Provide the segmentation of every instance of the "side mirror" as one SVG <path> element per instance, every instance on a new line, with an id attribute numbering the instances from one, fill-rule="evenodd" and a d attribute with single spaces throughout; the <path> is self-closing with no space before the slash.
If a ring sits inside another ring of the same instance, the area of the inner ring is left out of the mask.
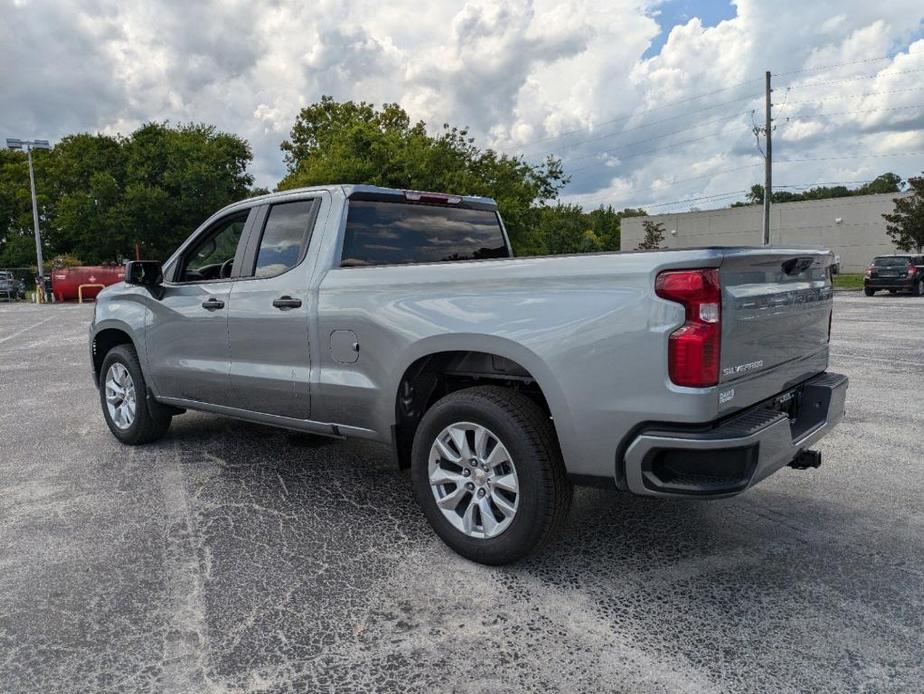
<path id="1" fill-rule="evenodd" d="M 158 261 L 130 261 L 126 263 L 124 280 L 126 284 L 142 286 L 148 288 L 159 299 L 160 291 L 163 281 L 162 264 Z"/>

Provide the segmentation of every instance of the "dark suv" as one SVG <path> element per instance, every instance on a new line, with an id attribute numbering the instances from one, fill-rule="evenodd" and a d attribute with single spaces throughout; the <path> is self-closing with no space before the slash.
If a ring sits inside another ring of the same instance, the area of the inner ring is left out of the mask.
<path id="1" fill-rule="evenodd" d="M 864 282 L 864 289 L 866 296 L 873 296 L 877 290 L 887 290 L 894 294 L 900 291 L 907 292 L 920 296 L 924 296 L 924 256 L 907 254 L 876 257 L 866 271 Z"/>

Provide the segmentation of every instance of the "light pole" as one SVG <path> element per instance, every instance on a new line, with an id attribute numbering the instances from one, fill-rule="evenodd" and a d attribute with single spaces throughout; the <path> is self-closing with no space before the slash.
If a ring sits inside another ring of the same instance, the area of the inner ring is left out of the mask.
<path id="1" fill-rule="evenodd" d="M 43 264 L 43 258 L 35 183 L 32 154 L 32 149 L 50 149 L 49 140 L 23 140 L 11 138 L 7 138 L 6 143 L 8 148 L 12 150 L 26 150 L 27 154 L 30 180 L 30 186 L 32 207 L 39 281 L 44 281 Z"/>

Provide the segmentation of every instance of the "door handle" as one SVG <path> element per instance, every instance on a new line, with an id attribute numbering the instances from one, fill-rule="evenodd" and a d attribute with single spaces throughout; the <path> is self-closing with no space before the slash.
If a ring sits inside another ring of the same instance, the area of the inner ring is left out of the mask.
<path id="1" fill-rule="evenodd" d="M 302 301 L 299 299 L 288 296 L 283 296 L 273 301 L 273 306 L 279 309 L 284 310 L 301 307 Z"/>
<path id="2" fill-rule="evenodd" d="M 213 297 L 208 299 L 202 303 L 202 307 L 208 310 L 214 310 L 224 308 L 225 304 L 224 302 Z"/>

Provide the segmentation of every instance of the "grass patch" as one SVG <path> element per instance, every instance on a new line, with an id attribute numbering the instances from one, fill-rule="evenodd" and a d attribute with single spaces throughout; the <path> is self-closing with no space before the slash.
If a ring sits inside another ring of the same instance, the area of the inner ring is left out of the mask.
<path id="1" fill-rule="evenodd" d="M 864 274 L 838 274 L 833 277 L 833 284 L 834 288 L 845 289 L 863 289 Z"/>

